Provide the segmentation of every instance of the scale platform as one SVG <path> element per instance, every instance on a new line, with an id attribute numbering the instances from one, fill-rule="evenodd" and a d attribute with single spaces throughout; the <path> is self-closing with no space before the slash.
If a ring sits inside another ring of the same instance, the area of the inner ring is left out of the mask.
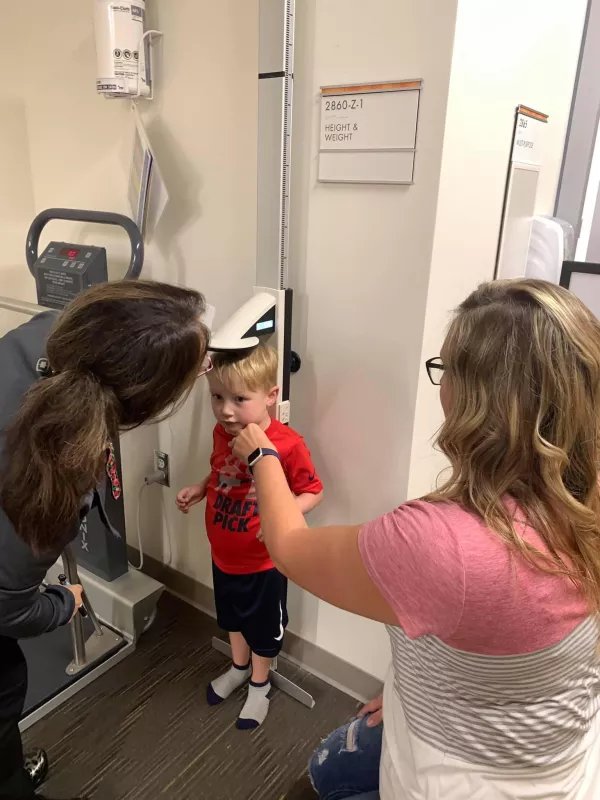
<path id="1" fill-rule="evenodd" d="M 82 626 L 81 646 L 85 640 L 85 658 L 78 666 L 74 657 L 73 622 L 34 639 L 20 640 L 25 655 L 29 673 L 28 690 L 20 730 L 24 731 L 132 653 L 140 636 L 149 628 L 155 618 L 157 602 L 165 586 L 142 573 L 132 570 L 108 583 L 85 569 L 77 570 L 74 558 L 68 547 L 64 549 L 73 573 L 71 583 L 83 583 L 89 607 L 94 610 L 105 635 L 97 636 L 90 616 L 76 618 Z M 61 566 L 57 563 L 48 571 L 47 582 L 53 584 L 59 583 L 62 571 L 69 575 L 68 565 Z"/>
<path id="2" fill-rule="evenodd" d="M 103 660 L 92 662 L 89 667 L 73 674 L 68 674 L 67 669 L 73 659 L 73 646 L 69 626 L 63 626 L 33 639 L 20 640 L 20 644 L 26 658 L 28 670 L 28 688 L 20 730 L 24 731 L 66 700 L 75 694 L 128 655 L 135 648 L 134 644 L 103 625 L 106 635 L 114 635 L 115 645 L 107 651 Z M 87 617 L 83 622 L 85 639 L 89 641 L 94 632 L 93 624 Z"/>

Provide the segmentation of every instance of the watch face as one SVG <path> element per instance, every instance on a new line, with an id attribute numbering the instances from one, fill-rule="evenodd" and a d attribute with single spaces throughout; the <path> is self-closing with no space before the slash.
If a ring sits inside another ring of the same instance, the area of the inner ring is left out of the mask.
<path id="1" fill-rule="evenodd" d="M 251 466 L 260 458 L 261 452 L 260 448 L 257 448 L 256 450 L 251 453 L 248 459 L 248 463 L 250 467 Z"/>

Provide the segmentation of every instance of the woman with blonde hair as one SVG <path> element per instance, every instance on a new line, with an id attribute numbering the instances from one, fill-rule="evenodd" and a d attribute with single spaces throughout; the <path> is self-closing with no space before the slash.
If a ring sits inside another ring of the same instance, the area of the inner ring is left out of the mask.
<path id="1" fill-rule="evenodd" d="M 439 389 L 445 417 L 437 442 L 451 464 L 448 477 L 438 490 L 423 499 L 405 503 L 371 523 L 307 530 L 275 457 L 257 458 L 257 450 L 270 445 L 263 432 L 251 425 L 238 436 L 233 452 L 253 462 L 264 540 L 278 569 L 311 593 L 339 607 L 388 625 L 393 658 L 382 701 L 370 703 L 361 717 L 328 737 L 311 762 L 311 776 L 321 799 L 332 800 L 368 794 L 386 800 L 495 800 L 501 798 L 590 800 L 600 797 L 600 653 L 597 615 L 600 605 L 600 498 L 597 481 L 600 456 L 600 324 L 579 300 L 562 288 L 537 280 L 485 283 L 457 309 L 439 357 L 426 362 L 429 376 Z M 379 781 L 372 772 L 380 756 Z"/>

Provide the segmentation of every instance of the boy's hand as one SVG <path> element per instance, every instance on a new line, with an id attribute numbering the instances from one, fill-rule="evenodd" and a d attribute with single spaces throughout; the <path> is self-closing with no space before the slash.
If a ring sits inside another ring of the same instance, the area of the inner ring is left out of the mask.
<path id="1" fill-rule="evenodd" d="M 247 464 L 249 456 L 258 448 L 268 448 L 275 449 L 273 444 L 268 438 L 265 432 L 257 425 L 253 423 L 246 426 L 235 438 L 232 443 L 232 454 L 242 461 Z"/>
<path id="2" fill-rule="evenodd" d="M 199 484 L 185 488 L 178 493 L 176 500 L 176 505 L 182 513 L 187 514 L 192 506 L 202 501 L 206 496 L 209 478 L 207 478 Z"/>

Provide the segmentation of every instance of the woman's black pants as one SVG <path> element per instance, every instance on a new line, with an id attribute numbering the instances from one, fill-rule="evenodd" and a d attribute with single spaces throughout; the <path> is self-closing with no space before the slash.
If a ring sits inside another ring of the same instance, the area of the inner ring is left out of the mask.
<path id="1" fill-rule="evenodd" d="M 22 713 L 27 690 L 27 667 L 24 655 L 17 641 L 7 637 L 0 636 L 0 800 L 29 800 L 36 797 L 29 774 L 25 770 L 20 732 L 18 726 Z"/>

